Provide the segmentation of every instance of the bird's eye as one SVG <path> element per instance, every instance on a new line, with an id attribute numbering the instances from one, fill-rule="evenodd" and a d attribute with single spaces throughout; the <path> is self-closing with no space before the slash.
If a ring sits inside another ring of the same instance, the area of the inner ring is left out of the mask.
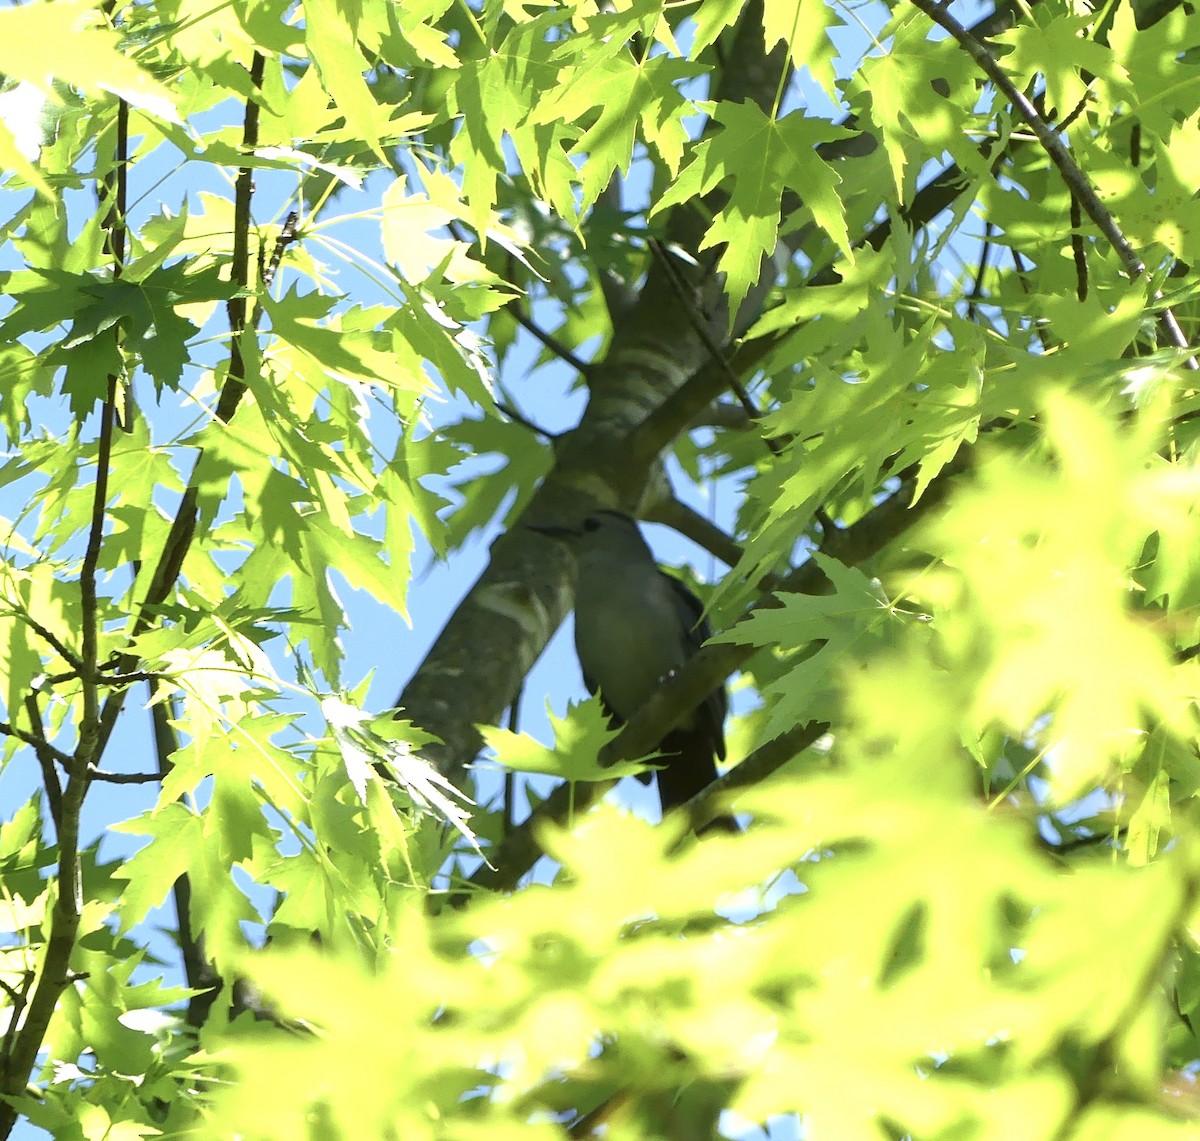
<path id="1" fill-rule="evenodd" d="M 600 520 L 593 516 L 586 519 L 583 524 L 583 529 L 587 532 L 592 532 L 598 529 L 601 525 Z"/>

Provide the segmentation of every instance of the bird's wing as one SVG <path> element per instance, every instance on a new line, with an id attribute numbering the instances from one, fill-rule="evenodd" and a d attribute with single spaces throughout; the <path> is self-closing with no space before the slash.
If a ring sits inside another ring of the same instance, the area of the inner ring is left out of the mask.
<path id="1" fill-rule="evenodd" d="M 604 698 L 604 694 L 601 694 L 601 703 L 606 713 L 615 725 L 620 725 L 624 724 L 624 720 L 609 704 Z M 591 695 L 595 695 L 599 687 L 591 677 L 587 674 L 583 672 L 583 678 L 585 686 Z"/>
<path id="2" fill-rule="evenodd" d="M 685 660 L 691 658 L 712 635 L 711 626 L 704 614 L 704 608 L 700 600 L 682 581 L 664 572 L 660 572 L 670 585 L 677 608 L 685 627 Z M 724 760 L 726 754 L 724 738 L 724 723 L 728 709 L 727 693 L 723 684 L 712 692 L 698 710 L 703 726 L 708 732 L 714 752 L 720 760 Z"/>

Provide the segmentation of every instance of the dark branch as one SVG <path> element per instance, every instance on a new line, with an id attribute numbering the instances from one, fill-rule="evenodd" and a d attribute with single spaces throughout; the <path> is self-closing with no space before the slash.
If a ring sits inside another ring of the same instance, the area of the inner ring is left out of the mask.
<path id="1" fill-rule="evenodd" d="M 161 780 L 161 773 L 121 773 L 93 768 L 88 771 L 91 779 L 98 782 L 122 785 L 137 785 L 151 783 Z"/>
<path id="2" fill-rule="evenodd" d="M 69 771 L 74 762 L 73 756 L 58 749 L 47 741 L 30 733 L 20 729 L 5 721 L 0 721 L 0 734 L 13 737 L 34 748 L 38 753 L 39 757 L 44 756 L 51 758 Z"/>
<path id="3" fill-rule="evenodd" d="M 518 324 L 528 332 L 553 354 L 581 375 L 587 375 L 590 366 L 559 341 L 551 334 L 545 331 L 521 310 L 519 300 L 515 297 L 505 308 Z"/>
<path id="4" fill-rule="evenodd" d="M 230 326 L 230 367 L 217 402 L 216 417 L 226 423 L 231 419 L 246 389 L 241 338 L 247 327 L 246 306 L 250 272 L 249 241 L 253 187 L 253 168 L 241 167 L 235 186 L 232 282 L 236 293 L 226 305 Z M 177 580 L 193 538 L 197 521 L 198 488 L 194 473 L 177 510 L 130 635 L 135 638 L 151 626 L 154 609 L 167 598 Z M 107 743 L 124 703 L 127 690 L 123 688 L 109 695 L 100 718 L 98 758 Z M 242 147 L 244 154 L 251 155 L 258 143 L 259 105 L 252 97 L 247 103 L 244 119 Z M 250 78 L 254 89 L 262 88 L 266 57 L 256 52 L 252 59 Z M 135 675 L 136 658 L 124 653 L 120 658 L 122 674 Z"/>
<path id="5" fill-rule="evenodd" d="M 688 538 L 730 567 L 736 566 L 742 555 L 742 548 L 733 538 L 703 515 L 678 499 L 672 498 L 664 501 L 655 501 L 644 515 L 647 520 L 664 524 Z"/>
<path id="6" fill-rule="evenodd" d="M 261 274 L 261 283 L 265 291 L 269 289 L 273 282 L 280 266 L 282 258 L 287 246 L 297 240 L 297 228 L 299 220 L 299 215 L 297 211 L 292 211 L 288 215 L 282 228 L 276 240 L 270 261 Z"/>
<path id="7" fill-rule="evenodd" d="M 497 400 L 496 405 L 497 409 L 514 422 L 546 440 L 553 440 L 557 438 L 557 434 L 548 431 L 527 418 L 518 410 L 509 403 Z"/>
<path id="8" fill-rule="evenodd" d="M 695 333 L 707 350 L 712 363 L 725 372 L 728 384 L 752 422 L 762 414 L 747 393 L 738 374 L 733 371 L 722 348 L 718 346 L 708 329 L 703 315 L 698 311 L 695 297 L 673 264 L 667 248 L 657 239 L 651 238 L 648 245 L 654 256 L 663 268 L 668 282 Z M 765 438 L 766 446 L 778 456 L 778 444 L 769 438 Z"/>
<path id="9" fill-rule="evenodd" d="M 226 424 L 230 421 L 245 390 L 245 365 L 242 353 L 241 338 L 247 327 L 247 295 L 250 279 L 249 238 L 252 225 L 251 209 L 254 186 L 254 170 L 247 165 L 240 168 L 235 185 L 233 227 L 232 271 L 233 294 L 227 303 L 227 314 L 230 330 L 230 360 L 229 371 L 218 402 L 216 417 Z M 252 97 L 247 100 L 243 127 L 242 150 L 246 156 L 252 155 L 258 144 L 259 103 Z M 255 51 L 251 64 L 250 79 L 255 92 L 262 87 L 266 57 Z"/>
<path id="10" fill-rule="evenodd" d="M 62 787 L 53 752 L 48 746 L 48 742 L 36 696 L 32 693 L 27 693 L 24 699 L 25 710 L 30 720 L 32 740 L 27 742 L 34 750 L 41 770 L 52 822 L 57 833 L 61 827 L 62 807 Z"/>

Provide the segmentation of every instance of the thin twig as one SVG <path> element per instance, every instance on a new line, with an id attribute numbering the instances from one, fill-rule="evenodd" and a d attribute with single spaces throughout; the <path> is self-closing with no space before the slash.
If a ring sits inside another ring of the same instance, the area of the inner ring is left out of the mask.
<path id="1" fill-rule="evenodd" d="M 142 681 L 153 681 L 165 676 L 155 671 L 143 671 L 137 670 L 125 673 L 108 673 L 109 669 L 117 667 L 122 663 L 118 662 L 100 666 L 102 671 L 97 680 L 97 684 L 110 688 L 119 688 Z M 73 671 L 53 675 L 43 676 L 39 679 L 37 689 L 44 690 L 78 678 L 79 672 Z M 103 710 L 100 718 L 103 722 Z"/>
<path id="2" fill-rule="evenodd" d="M 736 566 L 743 553 L 743 549 L 730 535 L 689 505 L 673 497 L 653 501 L 642 517 L 646 520 L 666 525 L 687 538 L 731 568 Z"/>
<path id="3" fill-rule="evenodd" d="M 716 344 L 708 329 L 702 314 L 698 310 L 694 296 L 690 294 L 687 285 L 673 263 L 665 246 L 656 238 L 649 238 L 648 244 L 655 258 L 659 263 L 689 323 L 714 362 L 726 375 L 728 385 L 753 423 L 763 415 L 747 392 L 738 373 L 733 370 L 721 347 Z M 764 442 L 773 455 L 779 456 L 781 449 L 777 441 L 764 435 Z"/>
<path id="4" fill-rule="evenodd" d="M 231 420 L 245 390 L 246 369 L 242 353 L 241 338 L 247 326 L 247 293 L 250 277 L 249 238 L 252 225 L 251 209 L 254 186 L 254 169 L 248 164 L 241 167 L 235 184 L 233 222 L 232 279 L 234 290 L 226 305 L 230 334 L 230 362 L 228 375 L 219 398 L 216 415 L 225 424 Z M 242 152 L 249 157 L 258 146 L 259 104 L 252 95 L 247 101 L 243 127 Z M 250 73 L 251 86 L 255 92 L 261 90 L 265 69 L 265 55 L 256 51 L 252 59 Z"/>
<path id="5" fill-rule="evenodd" d="M 94 761 L 99 727 L 99 696 L 97 686 L 99 663 L 98 641 L 100 624 L 96 581 L 105 528 L 118 377 L 110 374 L 101 411 L 90 525 L 80 573 L 81 649 L 78 664 L 83 708 L 75 761 L 82 779 L 87 766 Z M 128 106 L 123 99 L 118 104 L 115 190 L 105 224 L 115 279 L 122 274 L 125 243 L 125 213 Z M 113 333 L 119 339 L 122 333 L 118 324 Z"/>
<path id="6" fill-rule="evenodd" d="M 1074 109 L 1064 118 L 1056 123 L 1056 128 L 1060 133 L 1064 131 L 1076 121 L 1085 109 L 1091 99 L 1091 91 L 1089 86 L 1077 103 Z"/>
<path id="7" fill-rule="evenodd" d="M 19 1020 L 20 1007 L 23 1003 L 24 996 L 8 983 L 0 978 L 0 989 L 6 993 L 16 1010 L 16 1014 L 11 1020 L 10 1029 L 14 1029 Z"/>
<path id="8" fill-rule="evenodd" d="M 153 783 L 162 779 L 160 773 L 121 773 L 93 768 L 88 771 L 91 779 L 98 782 L 122 785 L 128 785 Z"/>
<path id="9" fill-rule="evenodd" d="M 1086 246 L 1082 229 L 1082 213 L 1078 198 L 1072 193 L 1070 204 L 1071 244 L 1077 279 L 1077 299 L 1081 302 L 1085 301 L 1088 295 L 1088 266 L 1086 254 Z"/>
<path id="10" fill-rule="evenodd" d="M 514 807 L 516 787 L 514 770 L 506 769 L 504 773 L 504 792 L 503 833 L 506 837 L 515 828 Z M 521 697 L 523 692 L 523 687 L 518 690 L 509 710 L 508 728 L 510 732 L 515 733 L 519 731 Z"/>
<path id="11" fill-rule="evenodd" d="M 553 354 L 582 376 L 587 376 L 590 366 L 551 334 L 547 332 L 522 311 L 520 307 L 520 298 L 514 297 L 503 307 L 505 311 L 523 328 Z M 447 222 L 446 227 L 455 239 L 466 244 L 471 244 L 471 237 L 456 220 L 452 219 Z"/>
<path id="12" fill-rule="evenodd" d="M 978 307 L 983 295 L 983 284 L 987 267 L 989 255 L 992 248 L 991 235 L 993 231 L 993 224 L 989 220 L 985 225 L 984 237 L 982 241 L 980 255 L 973 282 L 972 287 L 967 296 L 968 318 L 973 322 L 976 318 Z"/>
<path id="13" fill-rule="evenodd" d="M 72 668 L 71 677 L 77 676 L 82 670 L 82 661 L 78 655 L 68 647 L 51 631 L 25 611 L 12 610 L 12 616 L 28 625 L 34 632 L 51 646 Z"/>
<path id="14" fill-rule="evenodd" d="M 62 785 L 55 763 L 54 752 L 48 741 L 36 697 L 32 692 L 25 695 L 24 704 L 31 727 L 32 741 L 27 741 L 33 748 L 41 770 L 52 822 L 57 832 L 61 825 L 62 799 Z"/>
<path id="15" fill-rule="evenodd" d="M 514 422 L 545 439 L 552 440 L 558 438 L 558 434 L 551 432 L 528 419 L 518 410 L 510 404 L 500 400 L 496 400 L 496 408 Z"/>
<path id="16" fill-rule="evenodd" d="M 25 1007 L 30 986 L 35 976 L 35 971 L 27 970 L 22 973 L 21 985 L 19 989 L 0 979 L 0 985 L 11 1001 L 13 1008 L 0 1045 L 0 1074 L 6 1072 L 13 1047 L 14 1040 L 21 1023 L 21 1016 Z"/>
<path id="17" fill-rule="evenodd" d="M 186 1020 L 188 1025 L 197 1028 L 204 1024 L 224 981 L 205 954 L 202 934 L 194 929 L 192 921 L 192 890 L 189 876 L 185 873 L 176 879 L 171 890 L 176 911 L 177 934 L 184 974 L 188 987 L 195 992 L 188 1001 Z M 174 716 L 174 698 L 151 705 L 152 725 L 159 779 L 165 779 L 173 769 L 172 754 L 180 748 L 178 738 L 171 721 Z"/>
<path id="18" fill-rule="evenodd" d="M 299 220 L 299 215 L 298 211 L 292 211 L 288 215 L 276 239 L 270 262 L 263 271 L 261 275 L 261 283 L 265 291 L 269 290 L 279 269 L 286 246 L 298 240 L 297 231 Z"/>
<path id="19" fill-rule="evenodd" d="M 101 684 L 111 687 L 124 687 L 141 682 L 155 683 L 163 679 L 166 675 L 158 671 L 135 670 L 126 672 L 102 673 L 100 680 Z"/>
<path id="20" fill-rule="evenodd" d="M 742 344 L 724 364 L 711 360 L 696 371 L 665 400 L 646 416 L 626 440 L 626 455 L 633 466 L 648 465 L 677 436 L 681 426 L 691 423 L 727 386 L 727 369 L 743 376 L 755 368 L 788 338 L 804 326 L 797 325 Z"/>
<path id="21" fill-rule="evenodd" d="M 32 747 L 37 750 L 40 756 L 45 755 L 69 770 L 75 762 L 75 757 L 58 749 L 47 741 L 17 727 L 6 721 L 0 721 L 0 734 L 13 737 Z"/>
<path id="22" fill-rule="evenodd" d="M 553 354 L 580 374 L 587 376 L 590 366 L 559 341 L 551 334 L 545 331 L 521 310 L 519 300 L 515 298 L 504 307 L 514 319 L 520 325 Z"/>

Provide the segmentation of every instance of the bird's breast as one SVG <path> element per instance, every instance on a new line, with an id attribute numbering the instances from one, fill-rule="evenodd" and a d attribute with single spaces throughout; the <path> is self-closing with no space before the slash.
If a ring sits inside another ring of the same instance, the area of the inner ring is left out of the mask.
<path id="1" fill-rule="evenodd" d="M 623 719 L 631 718 L 657 687 L 661 679 L 684 663 L 680 624 L 670 598 L 659 591 L 658 583 L 640 584 L 635 580 L 609 581 L 590 596 L 604 599 L 603 605 L 589 604 L 588 584 L 581 581 L 575 623 L 576 649 L 584 672 L 595 682 L 611 708 Z"/>

